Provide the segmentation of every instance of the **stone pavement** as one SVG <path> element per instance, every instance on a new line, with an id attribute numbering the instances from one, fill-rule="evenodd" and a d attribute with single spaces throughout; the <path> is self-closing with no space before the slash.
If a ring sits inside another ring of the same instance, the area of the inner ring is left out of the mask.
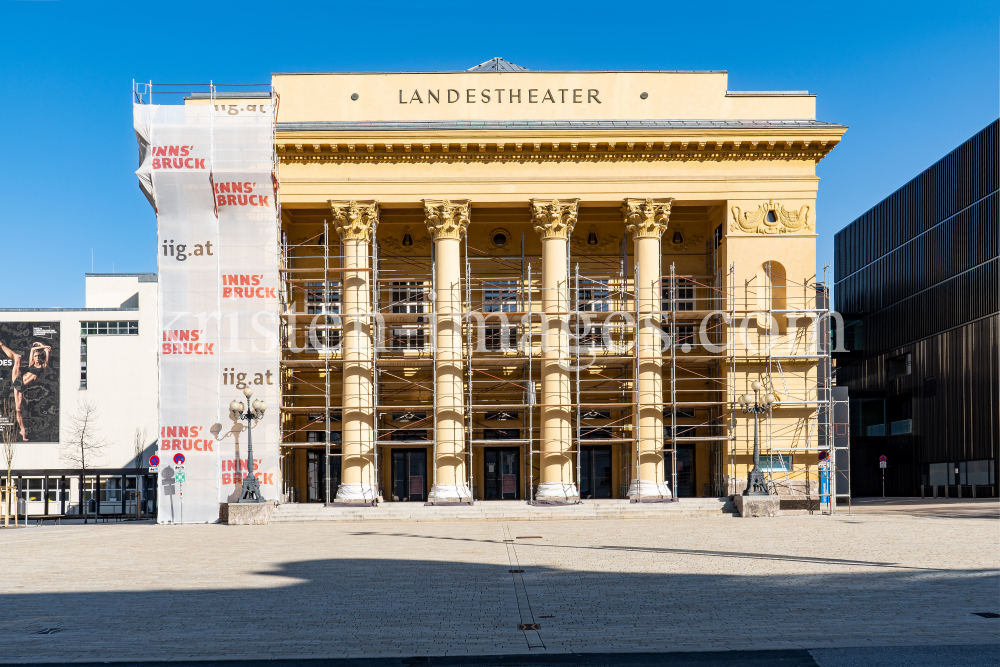
<path id="1" fill-rule="evenodd" d="M 258 526 L 117 524 L 45 526 L 0 531 L 3 565 L 0 586 L 0 662 L 33 662 L 317 658 L 657 652 L 992 644 L 997 641 L 1000 620 L 978 617 L 973 612 L 999 612 L 1000 521 L 990 518 L 952 518 L 876 511 L 867 513 L 743 520 L 724 515 L 629 520 L 343 524 L 299 523 Z"/>

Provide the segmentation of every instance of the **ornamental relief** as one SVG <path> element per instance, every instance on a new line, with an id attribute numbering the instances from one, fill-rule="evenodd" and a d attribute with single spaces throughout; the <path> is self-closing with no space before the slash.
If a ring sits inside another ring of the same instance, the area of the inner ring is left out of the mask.
<path id="1" fill-rule="evenodd" d="M 551 200 L 531 199 L 530 203 L 534 230 L 542 239 L 553 238 L 569 239 L 577 222 L 579 203 L 579 199 L 561 200 Z"/>
<path id="2" fill-rule="evenodd" d="M 665 251 L 679 252 L 702 246 L 705 241 L 704 235 L 688 234 L 683 226 L 673 222 L 662 238 L 662 250 Z"/>
<path id="3" fill-rule="evenodd" d="M 618 238 L 599 232 L 596 225 L 590 224 L 587 229 L 577 229 L 573 235 L 571 241 L 571 247 L 576 254 L 591 254 L 595 253 L 600 254 L 616 253 L 619 251 Z"/>
<path id="4" fill-rule="evenodd" d="M 330 200 L 329 203 L 334 222 L 334 227 L 343 240 L 361 240 L 366 242 L 371 240 L 372 229 L 377 226 L 379 209 L 377 202 L 372 200 L 366 201 L 358 201 L 354 200 L 346 201 Z"/>
<path id="5" fill-rule="evenodd" d="M 417 237 L 408 224 L 397 237 L 383 236 L 379 235 L 379 242 L 381 246 L 394 253 L 407 254 L 427 254 L 431 245 L 431 241 L 429 237 L 425 236 Z"/>
<path id="6" fill-rule="evenodd" d="M 470 222 L 470 200 L 423 200 L 427 229 L 433 239 L 448 238 L 461 240 L 465 234 Z"/>
<path id="7" fill-rule="evenodd" d="M 813 231 L 814 226 L 809 220 L 810 205 L 803 205 L 798 211 L 788 210 L 781 204 L 776 204 L 772 199 L 759 205 L 755 211 L 742 212 L 739 206 L 732 206 L 733 220 L 730 225 L 730 232 L 741 231 L 745 233 L 774 234 L 792 233 L 802 231 Z"/>

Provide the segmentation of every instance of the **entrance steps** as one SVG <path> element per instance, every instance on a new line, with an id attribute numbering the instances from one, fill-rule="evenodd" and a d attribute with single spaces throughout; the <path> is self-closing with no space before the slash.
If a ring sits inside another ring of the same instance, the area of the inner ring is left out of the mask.
<path id="1" fill-rule="evenodd" d="M 276 507 L 270 518 L 270 523 L 286 523 L 320 521 L 331 522 L 457 521 L 517 521 L 548 520 L 661 518 L 681 516 L 714 515 L 729 515 L 737 512 L 734 504 L 730 498 L 682 498 L 675 502 L 661 503 L 632 503 L 628 500 L 584 500 L 581 504 L 560 506 L 531 506 L 522 501 L 477 501 L 472 505 L 427 506 L 422 503 L 399 502 L 383 503 L 375 507 L 327 507 L 320 503 L 298 504 L 283 504 Z"/>

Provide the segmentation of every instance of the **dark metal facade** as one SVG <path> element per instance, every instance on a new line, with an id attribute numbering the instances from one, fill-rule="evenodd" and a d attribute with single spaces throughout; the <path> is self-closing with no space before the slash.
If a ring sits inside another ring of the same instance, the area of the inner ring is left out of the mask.
<path id="1" fill-rule="evenodd" d="M 837 383 L 851 390 L 852 493 L 858 496 L 882 494 L 882 477 L 878 456 L 887 455 L 886 495 L 918 495 L 932 485 L 947 485 L 949 495 L 971 495 L 974 481 L 977 493 L 996 495 L 1000 433 L 1000 220 L 998 153 L 1000 146 L 1000 121 L 994 122 L 835 235 L 835 306 L 848 323 L 845 341 L 850 352 L 837 355 Z M 979 471 L 985 464 L 990 468 L 987 485 Z"/>

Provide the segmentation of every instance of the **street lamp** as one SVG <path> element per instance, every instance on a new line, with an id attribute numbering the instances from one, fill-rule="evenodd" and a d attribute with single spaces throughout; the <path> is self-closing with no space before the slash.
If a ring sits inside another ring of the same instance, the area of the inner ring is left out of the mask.
<path id="1" fill-rule="evenodd" d="M 749 473 L 746 487 L 742 496 L 766 496 L 770 495 L 764 475 L 759 466 L 760 453 L 759 446 L 759 423 L 757 415 L 769 413 L 778 402 L 775 396 L 771 393 L 767 393 L 761 401 L 759 394 L 763 387 L 759 381 L 754 381 L 751 386 L 754 392 L 753 396 L 748 393 L 740 397 L 739 401 L 743 414 L 753 414 L 754 427 L 753 469 Z"/>
<path id="2" fill-rule="evenodd" d="M 251 503 L 260 503 L 264 501 L 255 473 L 252 449 L 252 430 L 253 422 L 262 418 L 267 407 L 266 402 L 259 400 L 254 400 L 245 411 L 244 403 L 234 400 L 230 404 L 231 415 L 237 421 L 247 420 L 247 426 L 248 445 L 247 464 L 248 473 L 244 478 L 241 493 L 238 502 Z M 252 389 L 248 387 L 242 391 L 248 402 L 253 393 Z"/>

